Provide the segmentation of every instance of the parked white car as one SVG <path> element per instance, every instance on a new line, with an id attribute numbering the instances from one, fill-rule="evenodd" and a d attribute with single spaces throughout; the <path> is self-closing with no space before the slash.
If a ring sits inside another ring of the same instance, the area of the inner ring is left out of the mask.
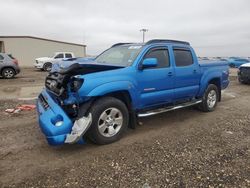
<path id="1" fill-rule="evenodd" d="M 35 59 L 35 65 L 34 63 L 35 68 L 46 71 L 51 71 L 52 67 L 52 64 L 61 60 L 66 60 L 71 58 L 75 58 L 74 54 L 71 52 L 56 52 L 53 57 L 42 57 Z"/>

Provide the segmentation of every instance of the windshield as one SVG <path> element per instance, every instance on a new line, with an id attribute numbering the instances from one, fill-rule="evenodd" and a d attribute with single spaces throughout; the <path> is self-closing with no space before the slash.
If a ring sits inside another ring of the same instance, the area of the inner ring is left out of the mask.
<path id="1" fill-rule="evenodd" d="M 129 46 L 119 46 L 111 48 L 107 50 L 100 55 L 95 59 L 97 63 L 108 64 L 119 66 L 129 66 L 132 64 L 139 53 L 141 49 L 142 46 L 138 45 L 131 45 Z"/>

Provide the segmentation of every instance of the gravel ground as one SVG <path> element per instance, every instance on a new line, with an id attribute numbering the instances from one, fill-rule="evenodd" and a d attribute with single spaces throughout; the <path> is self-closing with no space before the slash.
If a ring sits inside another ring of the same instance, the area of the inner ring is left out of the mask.
<path id="1" fill-rule="evenodd" d="M 14 107 L 28 101 L 0 100 L 0 137 L 0 187 L 109 187 L 237 187 L 250 187 L 250 102 L 250 86 L 240 84 L 233 78 L 230 87 L 223 94 L 223 98 L 213 113 L 203 113 L 192 108 L 183 109 L 147 118 L 141 119 L 143 124 L 139 126 L 134 130 L 129 130 L 120 141 L 109 145 L 99 146 L 89 143 L 82 145 L 67 145 L 60 147 L 52 147 L 48 145 L 38 127 L 35 111 L 22 112 L 14 115 L 5 114 L 3 109 Z"/>

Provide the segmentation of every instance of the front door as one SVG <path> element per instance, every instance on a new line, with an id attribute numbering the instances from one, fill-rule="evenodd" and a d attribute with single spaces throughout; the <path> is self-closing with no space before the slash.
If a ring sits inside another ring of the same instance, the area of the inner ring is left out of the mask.
<path id="1" fill-rule="evenodd" d="M 140 91 L 140 108 L 151 107 L 172 102 L 173 97 L 174 81 L 173 68 L 171 65 L 169 57 L 169 52 L 167 47 L 156 47 L 158 48 L 153 48 L 148 51 L 144 56 L 141 62 L 141 64 L 143 60 L 147 58 L 156 58 L 158 63 L 157 67 L 149 68 L 145 68 L 142 70 L 138 70 L 137 77 L 136 75 L 137 79 L 138 87 Z"/>

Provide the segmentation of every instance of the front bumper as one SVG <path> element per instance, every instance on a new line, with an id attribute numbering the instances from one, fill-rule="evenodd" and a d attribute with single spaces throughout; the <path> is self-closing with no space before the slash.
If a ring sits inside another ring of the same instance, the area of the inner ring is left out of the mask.
<path id="1" fill-rule="evenodd" d="M 43 68 L 43 64 L 41 63 L 34 63 L 34 67 L 38 69 L 42 69 Z"/>
<path id="2" fill-rule="evenodd" d="M 238 74 L 238 79 L 242 81 L 243 82 L 249 83 L 250 81 L 250 74 L 244 73 L 243 73 L 239 71 Z"/>
<path id="3" fill-rule="evenodd" d="M 72 121 L 57 102 L 52 98 L 48 92 L 44 89 L 39 96 L 38 100 L 37 101 L 37 108 L 39 125 L 49 144 L 52 145 L 61 145 L 65 143 L 75 143 L 79 141 L 82 137 L 82 135 L 86 132 L 90 125 L 92 121 L 91 113 L 88 117 L 83 117 L 73 122 Z"/>

